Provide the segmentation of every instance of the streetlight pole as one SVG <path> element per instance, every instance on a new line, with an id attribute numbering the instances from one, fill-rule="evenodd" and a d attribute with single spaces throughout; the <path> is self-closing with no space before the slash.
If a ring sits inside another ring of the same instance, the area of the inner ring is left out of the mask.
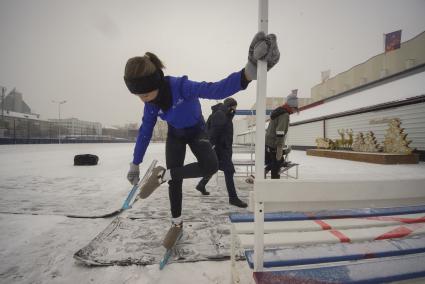
<path id="1" fill-rule="evenodd" d="M 57 103 L 58 105 L 58 116 L 59 120 L 58 125 L 58 141 L 60 145 L 61 143 L 61 137 L 60 130 L 61 124 L 60 126 L 61 120 L 61 105 L 67 102 L 66 100 L 60 101 L 58 101 L 52 100 L 53 103 Z"/>
<path id="2" fill-rule="evenodd" d="M 6 87 L 1 86 L 2 94 L 1 92 L 1 97 L 2 101 L 1 99 L 2 106 L 1 110 L 2 122 L 4 119 L 4 102 L 6 90 L 7 90 Z"/>

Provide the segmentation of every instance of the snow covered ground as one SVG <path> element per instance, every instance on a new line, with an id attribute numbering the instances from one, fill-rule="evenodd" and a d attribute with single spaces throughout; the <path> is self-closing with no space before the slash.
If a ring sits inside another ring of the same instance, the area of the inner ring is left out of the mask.
<path id="1" fill-rule="evenodd" d="M 160 272 L 157 265 L 143 266 L 118 266 L 91 268 L 76 263 L 72 257 L 75 252 L 86 245 L 111 222 L 111 219 L 73 219 L 65 217 L 66 214 L 95 214 L 109 211 L 120 207 L 130 188 L 125 178 L 132 155 L 133 144 L 64 144 L 60 145 L 4 145 L 0 147 L 0 283 L 209 283 L 230 283 L 230 268 L 229 261 L 204 261 L 192 263 L 172 263 Z M 301 151 L 294 151 L 290 156 L 290 160 L 300 163 L 300 179 L 383 179 L 416 178 L 425 176 L 425 164 L 411 165 L 380 165 L 333 159 L 307 156 Z M 210 182 L 209 189 L 212 193 L 211 197 L 202 197 L 193 189 L 198 179 L 184 181 L 184 206 L 188 204 L 191 209 L 183 212 L 184 216 L 192 215 L 198 203 L 201 210 L 197 214 L 209 215 L 207 198 L 226 202 L 226 193 L 221 174 L 217 185 L 214 177 Z M 161 188 L 148 201 L 158 205 L 149 207 L 155 216 L 169 217 L 169 209 L 166 201 L 167 191 Z M 99 165 L 90 167 L 73 167 L 74 154 L 89 153 L 98 155 L 100 159 Z M 141 170 L 147 167 L 152 159 L 158 159 L 162 165 L 164 161 L 164 144 L 150 144 Z M 245 184 L 242 177 L 237 179 L 237 183 L 241 197 L 245 198 L 251 188 Z M 142 204 L 136 203 L 134 209 L 136 213 L 143 211 Z M 242 283 L 247 283 L 251 276 L 247 271 Z M 228 212 L 239 211 L 234 207 L 228 206 Z M 195 158 L 188 152 L 187 162 Z"/>

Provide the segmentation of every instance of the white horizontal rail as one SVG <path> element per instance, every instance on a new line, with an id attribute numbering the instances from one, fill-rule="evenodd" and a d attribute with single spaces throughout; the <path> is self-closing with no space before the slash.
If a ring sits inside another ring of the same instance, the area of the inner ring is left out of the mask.
<path id="1" fill-rule="evenodd" d="M 373 205 L 381 206 L 386 204 L 393 205 L 423 204 L 425 197 L 425 178 L 423 179 L 387 180 L 358 180 L 336 181 L 310 180 L 256 180 L 255 185 L 254 198 L 255 202 L 261 202 L 282 203 L 284 210 L 313 210 L 322 209 L 339 208 L 350 208 L 368 205 L 374 207 Z M 316 204 L 316 208 L 307 207 L 314 203 Z M 292 206 L 291 203 L 297 203 Z"/>

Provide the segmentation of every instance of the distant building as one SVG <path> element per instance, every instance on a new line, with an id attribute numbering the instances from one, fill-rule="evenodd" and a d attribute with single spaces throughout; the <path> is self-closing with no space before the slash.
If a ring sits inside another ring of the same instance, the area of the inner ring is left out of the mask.
<path id="1" fill-rule="evenodd" d="M 0 124 L 0 138 L 26 139 L 33 138 L 49 138 L 53 136 L 56 130 L 51 122 L 38 118 L 41 116 L 37 114 L 23 113 L 7 110 L 6 109 L 1 117 Z"/>
<path id="2" fill-rule="evenodd" d="M 168 129 L 168 125 L 167 122 L 162 120 L 158 119 L 153 131 L 152 140 L 155 141 L 161 142 L 166 141 Z"/>
<path id="3" fill-rule="evenodd" d="M 138 127 L 137 123 L 130 123 L 123 126 L 104 126 L 102 129 L 102 135 L 107 136 L 113 137 L 114 139 L 118 138 L 120 139 L 124 139 L 128 141 L 135 141 L 137 137 L 138 131 Z"/>
<path id="4" fill-rule="evenodd" d="M 19 113 L 31 114 L 31 110 L 29 106 L 24 102 L 22 93 L 21 93 L 15 90 L 17 89 L 15 88 L 7 94 L 4 99 L 4 101 L 0 102 L 0 107 L 2 111 L 10 111 L 14 112 Z"/>
<path id="5" fill-rule="evenodd" d="M 412 141 L 409 147 L 414 148 L 419 155 L 421 160 L 425 161 L 425 97 L 425 31 L 414 38 L 401 44 L 399 49 L 379 54 L 331 78 L 325 80 L 311 89 L 311 95 L 313 102 L 301 108 L 299 114 L 291 115 L 291 121 L 290 128 L 286 143 L 296 149 L 316 148 L 316 138 L 340 139 L 338 129 L 350 129 L 355 133 L 373 131 L 378 142 L 382 143 L 390 119 L 400 119 L 408 140 Z M 255 121 L 251 117 L 252 124 L 237 122 L 239 128 L 235 128 L 236 143 L 255 144 Z M 267 108 L 273 102 L 268 99 Z"/>
<path id="6" fill-rule="evenodd" d="M 289 91 L 288 94 L 280 97 L 267 97 L 266 100 L 266 109 L 268 110 L 272 110 L 279 106 L 284 104 L 286 101 L 286 96 L 289 95 Z M 298 98 L 299 107 L 302 107 L 311 103 L 312 101 L 312 99 L 311 98 L 299 97 Z M 255 102 L 251 108 L 251 110 L 255 110 L 256 109 L 256 105 Z"/>
<path id="7" fill-rule="evenodd" d="M 411 39 L 402 43 L 400 48 L 392 51 L 379 54 L 331 78 L 327 78 L 315 86 L 311 90 L 311 97 L 314 102 L 322 100 L 348 91 L 379 80 L 416 67 L 425 63 L 425 32 L 422 33 Z"/>
<path id="8" fill-rule="evenodd" d="M 49 119 L 49 121 L 53 122 L 60 127 L 65 130 L 63 134 L 61 133 L 63 135 L 81 136 L 88 135 L 102 135 L 102 127 L 101 123 L 97 122 L 83 121 L 76 118 L 68 118 L 66 119 Z"/>
<path id="9" fill-rule="evenodd" d="M 115 138 L 121 138 L 126 139 L 129 141 L 136 141 L 137 137 L 139 133 L 139 125 L 136 123 L 129 123 L 123 126 L 106 126 L 102 129 L 103 135 L 108 135 Z M 168 129 L 167 121 L 160 120 L 158 119 L 155 126 L 153 130 L 151 142 L 162 142 L 166 141 Z"/>
<path id="10" fill-rule="evenodd" d="M 4 97 L 0 103 L 1 116 L 0 123 L 0 138 L 27 139 L 32 137 L 41 138 L 49 137 L 54 131 L 50 122 L 49 121 L 40 119 L 40 115 L 32 113 L 31 109 L 23 99 L 23 95 L 14 88 L 11 92 Z"/>

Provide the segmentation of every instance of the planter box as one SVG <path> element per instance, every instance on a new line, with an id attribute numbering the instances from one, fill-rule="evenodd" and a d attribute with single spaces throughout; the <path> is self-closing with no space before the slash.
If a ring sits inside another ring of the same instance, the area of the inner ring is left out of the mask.
<path id="1" fill-rule="evenodd" d="M 323 157 L 332 158 L 343 159 L 364 162 L 380 164 L 417 164 L 419 161 L 419 155 L 417 154 L 404 155 L 400 154 L 382 153 L 357 152 L 349 151 L 335 150 L 313 149 L 307 149 L 307 155 Z"/>

